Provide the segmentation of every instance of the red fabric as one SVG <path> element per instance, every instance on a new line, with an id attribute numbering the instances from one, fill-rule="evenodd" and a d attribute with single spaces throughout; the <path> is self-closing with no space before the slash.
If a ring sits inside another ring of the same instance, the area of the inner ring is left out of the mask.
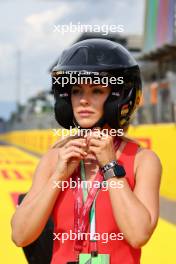
<path id="1" fill-rule="evenodd" d="M 74 233 L 74 193 L 73 189 L 68 188 L 59 194 L 53 209 L 52 215 L 54 223 L 54 232 L 58 234 L 64 232 L 69 233 L 71 229 Z M 98 249 L 99 253 L 104 254 L 110 254 L 110 264 L 140 264 L 141 249 L 136 249 L 129 245 L 125 239 L 121 240 L 113 240 L 109 239 L 107 243 L 103 243 L 103 239 L 98 241 Z M 109 192 L 101 189 L 96 200 L 96 232 L 100 234 L 105 233 L 121 233 L 116 223 L 114 218 L 109 195 Z M 74 240 L 67 239 L 63 244 L 59 239 L 54 239 L 53 254 L 51 264 L 64 264 L 70 261 L 75 261 L 74 244 Z M 137 144 L 132 142 L 128 142 L 125 147 L 118 161 L 119 163 L 123 164 L 126 171 L 126 178 L 130 187 L 132 191 L 135 185 L 135 181 L 133 169 L 134 169 L 134 159 L 138 148 Z M 88 253 L 89 247 L 89 240 L 84 242 L 83 247 L 82 253 Z M 88 228 L 88 232 L 90 231 Z"/>

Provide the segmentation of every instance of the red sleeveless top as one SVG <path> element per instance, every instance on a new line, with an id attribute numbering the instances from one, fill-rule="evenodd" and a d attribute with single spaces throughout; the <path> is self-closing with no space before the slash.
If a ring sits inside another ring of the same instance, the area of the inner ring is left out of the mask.
<path id="1" fill-rule="evenodd" d="M 54 223 L 54 234 L 62 233 L 66 233 L 70 234 L 70 229 L 74 234 L 74 189 L 67 188 L 59 194 L 55 204 L 52 212 L 52 216 Z M 108 243 L 103 243 L 106 241 L 101 239 L 97 241 L 98 249 L 99 254 L 110 254 L 110 264 L 140 264 L 141 249 L 136 249 L 131 246 L 125 239 L 121 240 L 114 240 L 108 239 Z M 109 192 L 104 190 L 104 192 L 101 188 L 96 199 L 96 205 L 95 209 L 96 213 L 96 233 L 102 234 L 103 233 L 109 233 L 107 234 L 115 233 L 117 234 L 121 232 L 118 227 L 114 218 L 109 195 Z M 50 264 L 65 264 L 70 261 L 76 261 L 75 257 L 74 246 L 75 241 L 70 239 L 66 240 L 62 244 L 62 241 L 58 239 L 54 239 L 52 260 Z M 138 147 L 136 143 L 132 142 L 128 142 L 125 146 L 117 163 L 123 164 L 126 172 L 126 178 L 131 189 L 133 191 L 135 185 L 134 168 L 134 160 Z M 89 253 L 89 242 L 87 239 L 83 244 L 82 253 Z M 90 227 L 87 231 L 90 232 Z"/>

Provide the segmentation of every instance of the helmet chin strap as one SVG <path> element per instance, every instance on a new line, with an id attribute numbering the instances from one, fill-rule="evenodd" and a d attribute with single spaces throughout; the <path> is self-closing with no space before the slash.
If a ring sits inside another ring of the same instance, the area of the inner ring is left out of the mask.
<path id="1" fill-rule="evenodd" d="M 104 116 L 100 118 L 97 122 L 98 123 L 96 123 L 91 127 L 85 128 L 81 127 L 75 118 L 74 116 L 73 119 L 73 123 L 75 126 L 76 127 L 80 129 L 93 129 L 94 127 L 98 127 L 103 128 L 104 124 L 105 126 L 105 121 Z"/>

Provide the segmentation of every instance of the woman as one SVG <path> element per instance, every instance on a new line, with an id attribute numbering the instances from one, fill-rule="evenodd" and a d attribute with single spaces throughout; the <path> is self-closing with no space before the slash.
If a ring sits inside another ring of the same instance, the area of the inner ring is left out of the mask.
<path id="1" fill-rule="evenodd" d="M 17 209 L 12 219 L 12 238 L 16 245 L 23 247 L 36 240 L 41 233 L 49 217 L 52 216 L 54 223 L 54 245 L 51 264 L 80 263 L 90 263 L 98 258 L 98 263 L 125 264 L 140 264 L 141 247 L 147 243 L 156 227 L 159 214 L 159 191 L 161 172 L 161 164 L 155 153 L 141 147 L 135 142 L 114 133 L 114 129 L 122 129 L 127 130 L 132 114 L 139 104 L 141 88 L 140 74 L 138 66 L 127 50 L 117 43 L 101 39 L 93 39 L 79 42 L 75 44 L 61 55 L 58 65 L 53 69 L 53 87 L 55 99 L 55 117 L 59 124 L 68 129 L 74 127 L 84 130 L 84 134 L 69 137 L 56 143 L 41 159 L 34 176 L 32 186 L 22 203 Z M 80 82 L 81 77 L 86 77 L 88 81 L 84 83 Z M 84 182 L 80 189 L 78 187 L 80 182 Z M 96 188 L 94 183 L 102 183 Z M 108 81 L 104 86 L 105 76 Z M 108 134 L 103 133 L 105 127 Z M 77 82 L 72 82 L 75 77 Z M 89 182 L 89 186 L 84 185 Z"/>

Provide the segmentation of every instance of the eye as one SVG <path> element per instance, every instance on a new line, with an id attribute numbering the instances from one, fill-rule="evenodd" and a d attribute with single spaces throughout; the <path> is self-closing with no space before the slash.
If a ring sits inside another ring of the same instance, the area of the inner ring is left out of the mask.
<path id="1" fill-rule="evenodd" d="M 76 86 L 71 89 L 71 94 L 76 94 L 80 93 L 80 88 Z"/>
<path id="2" fill-rule="evenodd" d="M 79 91 L 78 89 L 73 89 L 72 92 L 72 94 L 76 94 L 80 92 Z"/>
<path id="3" fill-rule="evenodd" d="M 102 94 L 103 92 L 101 88 L 94 88 L 93 91 L 93 93 L 98 94 Z"/>

